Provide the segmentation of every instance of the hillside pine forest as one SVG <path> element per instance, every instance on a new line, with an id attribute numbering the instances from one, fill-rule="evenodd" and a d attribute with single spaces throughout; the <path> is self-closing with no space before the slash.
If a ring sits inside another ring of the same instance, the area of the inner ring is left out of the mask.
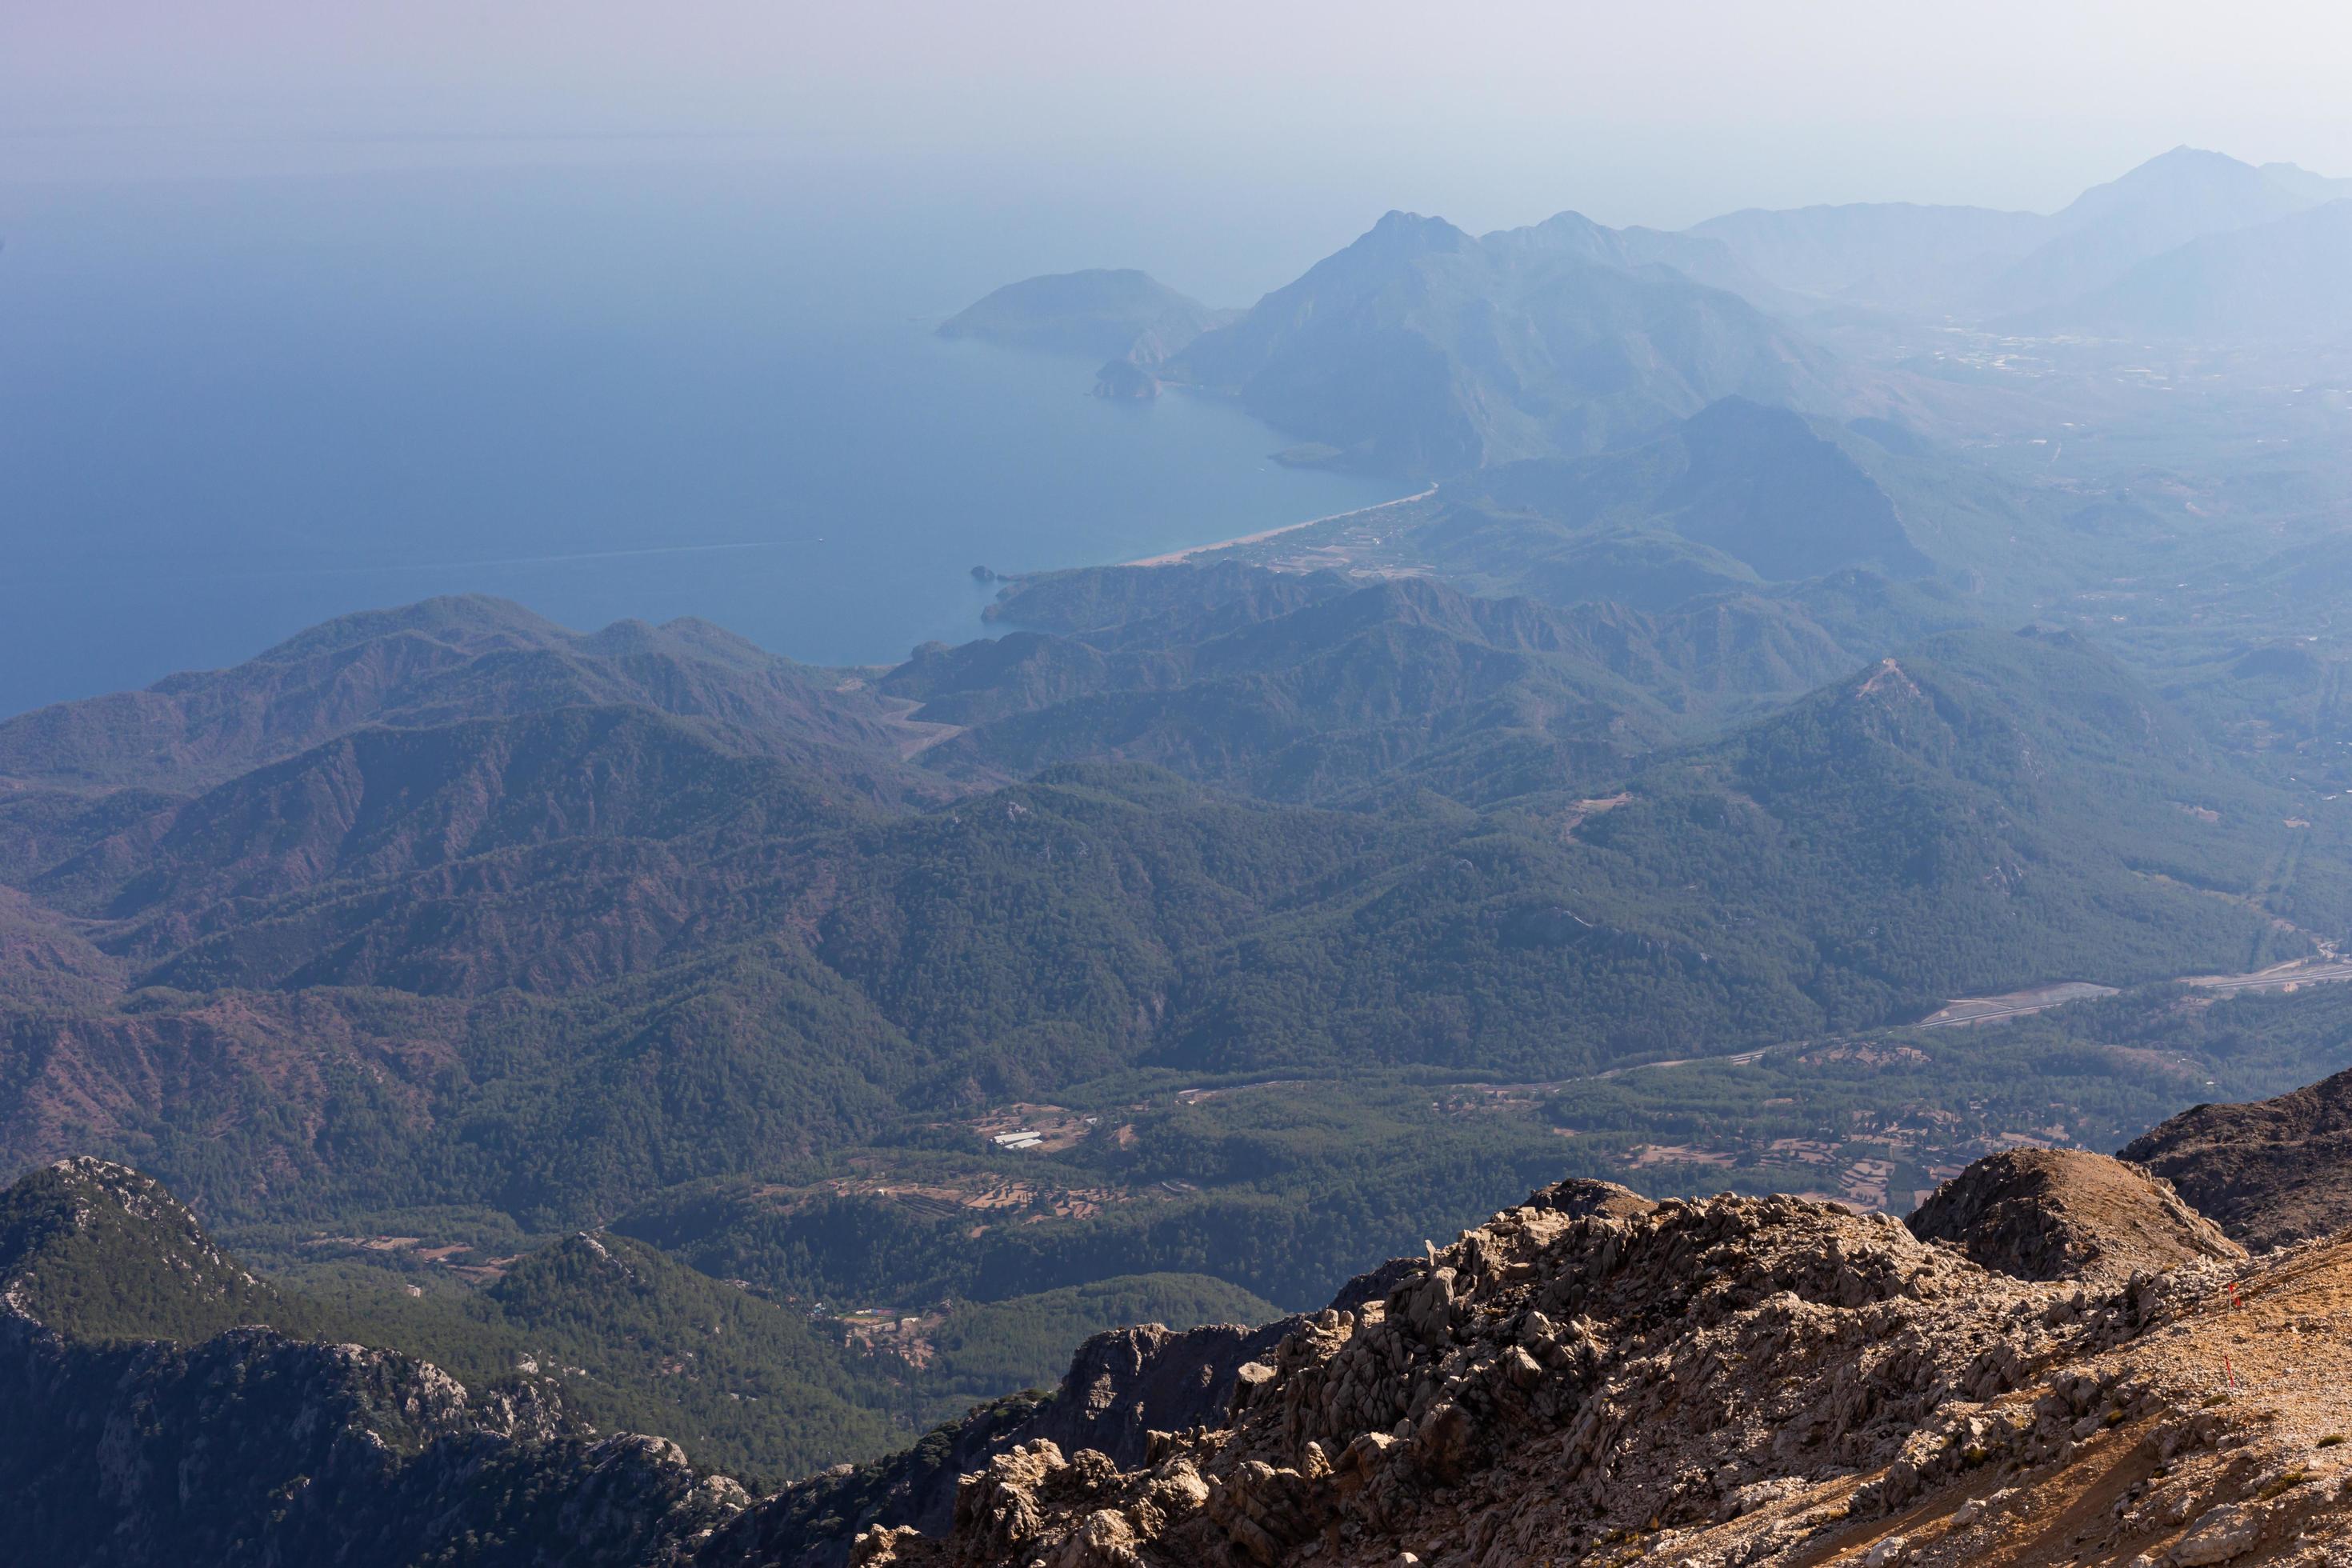
<path id="1" fill-rule="evenodd" d="M 1003 573 L 985 626 L 881 668 L 802 665 L 698 619 L 567 628 L 504 598 L 455 595 L 340 616 L 231 666 L 0 718 L 0 1493 L 28 1563 L 1013 1564 L 1732 1563 L 2280 1563 L 2345 1531 L 2333 1405 L 2229 1426 L 2277 1352 L 2198 1315 L 2242 1293 L 2309 1341 L 2274 1375 L 2347 1365 L 2332 1234 L 2352 1219 L 2352 825 L 2351 183 L 2182 148 L 2046 215 L 1892 205 L 1736 212 L 1675 234 L 1557 218 L 1484 237 L 1400 212 L 1244 310 L 1206 306 L 1131 269 L 1013 282 L 938 328 L 1003 353 L 1082 355 L 1103 397 L 1227 399 L 1284 434 L 1280 462 L 1378 477 L 1393 501 L 1148 563 Z"/>

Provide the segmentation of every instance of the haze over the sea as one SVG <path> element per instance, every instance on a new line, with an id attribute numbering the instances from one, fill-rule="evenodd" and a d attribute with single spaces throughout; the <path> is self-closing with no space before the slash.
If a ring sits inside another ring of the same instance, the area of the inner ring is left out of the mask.
<path id="1" fill-rule="evenodd" d="M 1268 463 L 1286 439 L 1231 407 L 1179 395 L 1139 405 L 1090 398 L 1093 364 L 934 339 L 933 326 L 1016 266 L 974 221 L 970 245 L 941 246 L 939 226 L 972 216 L 935 210 L 845 221 L 825 189 L 756 164 L 450 169 L 270 178 L 18 185 L 0 194 L 0 481 L 9 498 L 9 568 L 0 585 L 12 656 L 0 669 L 0 713 L 236 660 L 326 616 L 447 592 L 497 593 L 583 628 L 625 616 L 704 616 L 791 657 L 826 663 L 897 661 L 917 642 L 981 636 L 975 563 L 1013 571 L 1094 563 L 1202 542 L 1381 500 L 1392 485 Z M 1105 258 L 1073 231 L 1072 263 Z"/>
<path id="2" fill-rule="evenodd" d="M 1397 208 L 1443 216 L 1474 233 L 1576 209 L 1601 222 L 1678 227 L 1733 207 L 1901 199 L 2047 210 L 2176 142 L 2352 170 L 2352 122 L 2338 111 L 2352 15 L 2297 0 L 2218 10 L 2186 0 L 1925 8 L 1824 0 L 1794 26 L 1781 9 L 1498 3 L 1456 15 L 1394 0 L 1203 1 L 1175 20 L 1062 0 L 812 6 L 715 0 L 688 16 L 607 0 L 294 6 L 280 0 L 94 0 L 0 8 L 0 712 L 233 659 L 336 611 L 462 589 L 508 594 L 569 623 L 699 613 L 803 658 L 895 659 L 918 639 L 975 632 L 972 564 L 1020 570 L 1156 553 L 1382 499 L 1378 484 L 1265 465 L 1286 437 L 1182 396 L 1139 407 L 1087 401 L 1089 368 L 931 342 L 929 326 L 998 285 L 1043 271 L 1135 266 L 1214 306 L 1246 306 Z"/>

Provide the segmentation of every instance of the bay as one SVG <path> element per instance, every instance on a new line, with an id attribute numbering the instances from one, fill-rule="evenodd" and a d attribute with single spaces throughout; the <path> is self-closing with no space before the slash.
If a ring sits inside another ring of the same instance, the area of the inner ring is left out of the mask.
<path id="1" fill-rule="evenodd" d="M 1390 483 L 1272 464 L 1286 438 L 1223 401 L 1176 394 L 1140 405 L 1091 398 L 1092 364 L 936 339 L 937 321 L 1047 253 L 1093 263 L 1087 233 L 1030 224 L 1015 245 L 986 230 L 984 201 L 951 209 L 749 166 L 516 170 L 12 187 L 0 194 L 0 714 L 235 661 L 329 616 L 448 593 L 495 593 L 572 626 L 699 615 L 793 658 L 830 664 L 896 661 L 920 641 L 974 637 L 991 589 L 970 568 L 1027 571 L 1129 559 L 1386 500 Z"/>

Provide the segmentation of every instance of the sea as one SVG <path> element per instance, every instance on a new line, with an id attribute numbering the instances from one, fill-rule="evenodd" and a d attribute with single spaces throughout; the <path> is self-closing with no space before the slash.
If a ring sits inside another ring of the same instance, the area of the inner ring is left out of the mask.
<path id="1" fill-rule="evenodd" d="M 237 661 L 308 626 L 349 611 L 460 592 L 497 595 L 583 630 L 623 618 L 707 617 L 793 659 L 832 665 L 896 662 L 919 643 L 984 636 L 979 614 L 996 590 L 971 571 L 1027 572 L 1124 561 L 1388 500 L 1394 483 L 1273 463 L 1287 439 L 1223 400 L 1178 393 L 1139 404 L 1092 398 L 1093 363 L 939 339 L 938 322 L 992 287 L 1033 271 L 1143 264 L 1085 220 L 998 222 L 985 191 L 950 204 L 724 163 L 615 169 L 568 166 L 33 182 L 0 185 L 0 715 Z"/>

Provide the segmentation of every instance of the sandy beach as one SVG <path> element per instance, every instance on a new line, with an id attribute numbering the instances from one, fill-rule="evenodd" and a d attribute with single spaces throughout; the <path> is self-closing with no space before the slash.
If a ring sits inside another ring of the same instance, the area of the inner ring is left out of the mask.
<path id="1" fill-rule="evenodd" d="M 1127 566 L 1150 567 L 1180 563 L 1194 556 L 1259 542 L 1324 523 L 1366 515 L 1393 507 L 1424 500 L 1435 494 L 1439 486 L 1433 483 L 1420 492 L 1339 513 L 1331 514 L 1199 546 L 1118 563 Z"/>

